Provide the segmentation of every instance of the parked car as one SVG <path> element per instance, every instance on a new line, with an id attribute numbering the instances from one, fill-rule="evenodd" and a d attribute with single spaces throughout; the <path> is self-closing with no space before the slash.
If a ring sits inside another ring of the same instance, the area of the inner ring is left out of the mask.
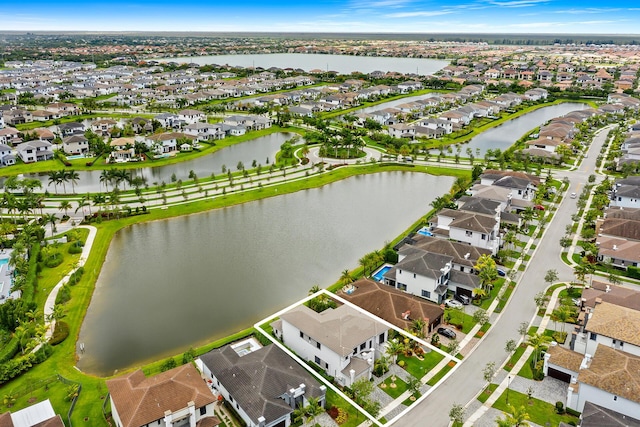
<path id="1" fill-rule="evenodd" d="M 446 328 L 441 327 L 437 329 L 437 333 L 446 337 L 450 339 L 456 339 L 456 333 L 451 330 L 447 328 Z"/>
<path id="2" fill-rule="evenodd" d="M 500 277 L 504 277 L 506 276 L 506 272 L 503 270 L 499 268 L 497 270 L 498 274 Z"/>
<path id="3" fill-rule="evenodd" d="M 464 305 L 460 302 L 456 300 L 452 299 L 448 299 L 444 301 L 444 305 L 447 307 L 457 309 L 461 309 L 463 306 Z"/>
<path id="4" fill-rule="evenodd" d="M 406 157 L 403 158 L 404 163 L 405 162 L 409 162 L 411 163 L 413 162 L 413 158 L 411 157 L 406 156 Z"/>
<path id="5" fill-rule="evenodd" d="M 573 199 L 577 198 L 577 194 L 574 192 L 573 191 L 570 195 L 571 198 Z"/>
<path id="6" fill-rule="evenodd" d="M 455 299 L 463 304 L 463 305 L 467 305 L 471 303 L 471 299 L 469 296 L 462 294 L 456 294 L 455 297 Z"/>
<path id="7" fill-rule="evenodd" d="M 545 209 L 546 208 L 542 205 L 538 204 L 539 205 L 535 205 L 534 208 L 535 210 L 544 211 Z"/>

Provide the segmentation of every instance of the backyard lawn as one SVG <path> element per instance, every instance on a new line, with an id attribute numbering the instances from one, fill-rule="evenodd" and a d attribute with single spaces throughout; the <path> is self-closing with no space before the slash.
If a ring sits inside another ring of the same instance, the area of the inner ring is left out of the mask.
<path id="1" fill-rule="evenodd" d="M 508 390 L 509 406 L 506 402 L 507 390 L 498 398 L 493 407 L 507 413 L 510 405 L 517 408 L 523 406 L 526 408 L 526 412 L 529 414 L 531 422 L 541 426 L 546 426 L 555 427 L 559 426 L 560 422 L 568 423 L 572 421 L 577 424 L 580 420 L 573 416 L 566 414 L 561 415 L 556 413 L 554 405 L 535 398 L 529 399 L 526 394 L 519 393 L 512 390 Z"/>

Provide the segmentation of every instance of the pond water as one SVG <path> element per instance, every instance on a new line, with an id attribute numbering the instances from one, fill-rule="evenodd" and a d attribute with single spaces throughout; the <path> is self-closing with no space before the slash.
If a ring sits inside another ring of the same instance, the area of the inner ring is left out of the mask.
<path id="1" fill-rule="evenodd" d="M 110 375 L 117 370 L 184 351 L 189 348 L 236 332 L 304 297 L 313 285 L 327 286 L 337 280 L 342 270 L 355 268 L 364 254 L 381 248 L 428 211 L 430 202 L 450 188 L 454 178 L 416 173 L 387 172 L 350 178 L 318 188 L 194 215 L 132 226 L 117 233 L 111 244 L 80 334 L 79 343 L 85 343 L 85 352 L 79 356 L 78 368 L 95 374 Z"/>

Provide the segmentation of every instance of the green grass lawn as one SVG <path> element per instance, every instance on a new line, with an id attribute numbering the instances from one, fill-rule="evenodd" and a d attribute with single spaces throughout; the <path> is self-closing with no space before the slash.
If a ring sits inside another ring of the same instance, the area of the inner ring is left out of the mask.
<path id="1" fill-rule="evenodd" d="M 510 372 L 515 364 L 520 358 L 524 352 L 526 350 L 527 346 L 526 344 L 520 344 L 522 345 L 518 346 L 516 350 L 510 358 L 508 362 L 504 365 L 504 369 L 509 372 Z"/>
<path id="2" fill-rule="evenodd" d="M 395 378 L 395 382 L 391 381 L 393 377 L 389 377 L 384 381 L 377 386 L 394 399 L 398 398 L 401 395 L 408 389 L 407 385 L 408 384 L 401 379 L 397 377 Z M 395 387 L 392 385 L 395 384 Z"/>
<path id="3" fill-rule="evenodd" d="M 442 369 L 427 382 L 427 385 L 432 386 L 434 386 L 439 381 L 455 366 L 455 362 L 451 361 Z"/>
<path id="4" fill-rule="evenodd" d="M 335 392 L 331 389 L 328 389 L 326 393 L 326 403 L 325 407 L 329 409 L 334 406 L 343 409 L 348 415 L 347 420 L 340 427 L 355 427 L 367 419 L 367 418 L 347 402 L 343 399 Z"/>
<path id="5" fill-rule="evenodd" d="M 405 368 L 407 372 L 416 378 L 420 379 L 438 364 L 444 357 L 439 353 L 435 351 L 431 351 L 423 355 L 424 360 L 421 361 L 413 356 L 409 357 L 402 355 L 398 356 L 398 361 L 403 360 L 405 363 Z"/>
<path id="6" fill-rule="evenodd" d="M 571 421 L 578 423 L 580 419 L 567 414 L 560 415 L 555 412 L 555 405 L 533 398 L 529 400 L 527 395 L 510 390 L 508 392 L 509 404 L 508 406 L 506 402 L 507 390 L 498 398 L 493 407 L 504 412 L 509 412 L 509 406 L 519 407 L 524 406 L 530 417 L 530 421 L 538 425 L 543 426 L 557 427 L 561 422 L 568 423 Z"/>
<path id="7" fill-rule="evenodd" d="M 466 334 L 470 331 L 475 324 L 472 316 L 463 312 L 462 310 L 457 309 L 445 308 L 445 319 L 448 313 L 449 317 L 448 323 L 451 325 L 462 325 L 462 332 Z M 455 331 L 456 328 L 451 328 Z"/>
<path id="8" fill-rule="evenodd" d="M 478 398 L 477 398 L 480 402 L 485 403 L 498 386 L 498 384 L 492 383 L 490 383 L 478 396 Z"/>
<path id="9" fill-rule="evenodd" d="M 0 405 L 0 412 L 4 412 L 8 411 L 15 412 L 42 401 L 49 399 L 55 412 L 59 414 L 66 420 L 66 416 L 69 410 L 71 403 L 67 398 L 68 390 L 68 386 L 54 376 L 46 379 L 38 383 L 29 384 L 25 387 L 15 388 L 8 388 L 3 387 L 3 395 L 12 395 L 16 400 L 12 406 Z"/>

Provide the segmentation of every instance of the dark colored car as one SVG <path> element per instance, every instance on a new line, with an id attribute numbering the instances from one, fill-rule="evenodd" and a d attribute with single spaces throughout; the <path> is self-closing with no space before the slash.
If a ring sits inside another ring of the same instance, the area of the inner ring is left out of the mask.
<path id="1" fill-rule="evenodd" d="M 437 333 L 446 337 L 450 339 L 455 339 L 456 337 L 456 333 L 449 329 L 441 327 L 437 329 Z"/>

